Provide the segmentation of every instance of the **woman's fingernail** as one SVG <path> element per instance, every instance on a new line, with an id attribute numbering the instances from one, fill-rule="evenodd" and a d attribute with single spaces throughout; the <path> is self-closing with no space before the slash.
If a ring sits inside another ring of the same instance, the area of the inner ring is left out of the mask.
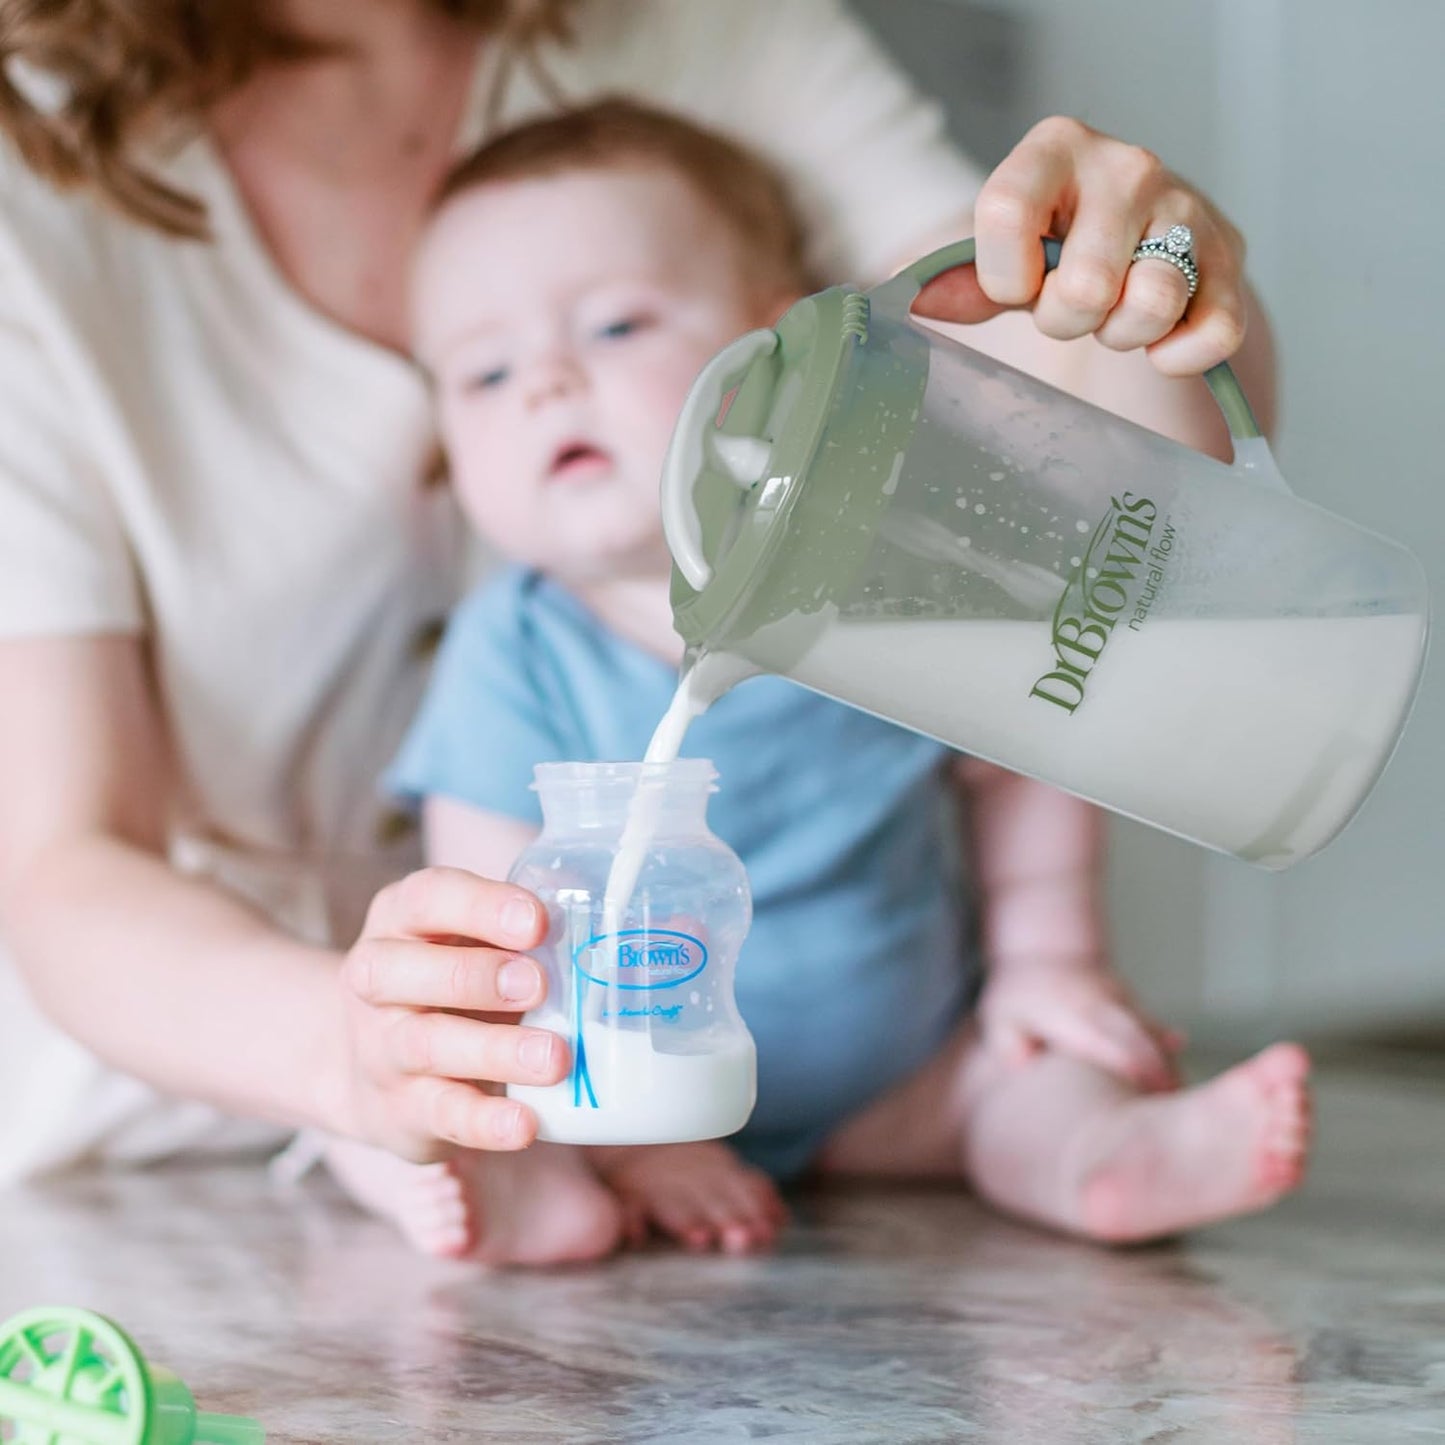
<path id="1" fill-rule="evenodd" d="M 550 1071 L 553 1054 L 553 1046 L 551 1038 L 547 1034 L 537 1033 L 529 1036 L 522 1041 L 519 1047 L 519 1061 L 529 1073 L 540 1076 Z"/>
<path id="2" fill-rule="evenodd" d="M 501 916 L 502 927 L 509 933 L 516 936 L 530 936 L 534 928 L 536 919 L 535 905 L 526 899 L 514 898 L 504 905 Z"/>
<path id="3" fill-rule="evenodd" d="M 537 968 L 528 959 L 514 958 L 503 965 L 498 974 L 498 987 L 500 995 L 507 1000 L 520 1003 L 530 1000 L 537 993 L 539 981 Z"/>
<path id="4" fill-rule="evenodd" d="M 525 1114 L 522 1105 L 515 1105 L 499 1112 L 496 1121 L 497 1136 L 501 1142 L 509 1144 L 514 1143 L 524 1137 L 525 1127 Z"/>

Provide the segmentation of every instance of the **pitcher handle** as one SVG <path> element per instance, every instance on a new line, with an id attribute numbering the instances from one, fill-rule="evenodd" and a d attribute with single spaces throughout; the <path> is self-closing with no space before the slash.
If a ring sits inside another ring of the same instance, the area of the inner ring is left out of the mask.
<path id="1" fill-rule="evenodd" d="M 751 363 L 774 350 L 779 342 L 776 330 L 762 327 L 737 338 L 710 360 L 692 384 L 676 426 L 663 466 L 660 495 L 663 530 L 668 547 L 680 573 L 696 591 L 701 591 L 711 579 L 712 570 L 703 551 L 700 524 L 693 489 L 703 461 L 701 451 L 706 424 L 714 421 L 728 391 L 738 385 Z"/>
<path id="2" fill-rule="evenodd" d="M 1273 476 L 1260 479 L 1282 482 L 1266 447 L 1239 444 L 1264 441 L 1253 412 L 1233 371 L 1227 363 L 1222 362 L 1205 372 L 1204 377 L 1236 443 L 1236 466 L 1252 472 L 1266 463 Z M 874 295 L 897 304 L 905 313 L 924 286 L 946 272 L 976 262 L 976 245 L 973 237 L 940 248 L 910 265 L 874 291 Z M 1051 236 L 1042 239 L 1046 270 L 1053 270 L 1059 263 L 1063 242 Z"/>

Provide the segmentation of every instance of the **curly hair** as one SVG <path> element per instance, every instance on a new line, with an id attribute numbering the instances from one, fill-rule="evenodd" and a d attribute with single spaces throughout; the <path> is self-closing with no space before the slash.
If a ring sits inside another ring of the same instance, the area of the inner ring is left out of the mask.
<path id="1" fill-rule="evenodd" d="M 206 111 L 265 64 L 302 61 L 330 53 L 327 44 L 276 28 L 263 19 L 263 0 L 0 0 L 0 125 L 30 169 L 57 187 L 90 191 L 131 218 L 172 235 L 201 239 L 208 234 L 203 204 L 165 182 L 147 165 L 155 150 L 198 124 Z M 510 50 L 524 53 L 541 38 L 569 39 L 569 12 L 580 0 L 429 0 L 436 7 L 501 39 Z"/>

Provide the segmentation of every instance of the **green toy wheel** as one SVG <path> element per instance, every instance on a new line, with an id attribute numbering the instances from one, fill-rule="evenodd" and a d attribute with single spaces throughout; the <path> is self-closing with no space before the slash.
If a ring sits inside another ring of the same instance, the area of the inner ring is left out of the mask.
<path id="1" fill-rule="evenodd" d="M 0 1439 L 18 1445 L 144 1445 L 152 1404 L 149 1378 L 140 1350 L 120 1328 L 100 1315 L 76 1308 L 52 1307 L 29 1311 L 10 1320 L 0 1335 Z"/>

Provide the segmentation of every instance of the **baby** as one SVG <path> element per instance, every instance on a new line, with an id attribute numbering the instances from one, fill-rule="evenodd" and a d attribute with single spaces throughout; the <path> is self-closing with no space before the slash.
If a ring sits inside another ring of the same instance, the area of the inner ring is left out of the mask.
<path id="1" fill-rule="evenodd" d="M 430 1252 L 526 1263 L 590 1258 L 654 1231 L 694 1248 L 752 1249 L 769 1244 L 785 1219 L 777 1184 L 805 1173 L 960 1179 L 1005 1212 L 1096 1240 L 1144 1240 L 1268 1205 L 1301 1179 L 1308 1143 L 1307 1057 L 1294 1045 L 1277 1045 L 1201 1087 L 1178 1090 L 1172 1057 L 1180 1042 L 1142 1016 L 1106 963 L 1098 888 L 1101 825 L 1091 807 L 776 678 L 759 678 L 726 695 L 692 727 L 684 753 L 712 758 L 722 781 L 709 820 L 748 867 L 756 917 L 738 969 L 737 1000 L 759 1046 L 759 1102 L 752 1121 L 730 1142 L 588 1150 L 554 1145 L 417 1167 L 352 1144 L 332 1145 L 329 1164 L 346 1187 Z M 546 760 L 639 759 L 675 688 L 682 647 L 672 628 L 657 482 L 673 422 L 698 369 L 737 334 L 771 322 L 812 285 L 788 194 L 766 166 L 725 139 L 629 102 L 607 101 L 513 130 L 464 162 L 443 191 L 417 257 L 413 294 L 415 351 L 432 377 L 459 500 L 477 533 L 517 565 L 464 601 L 452 620 L 425 703 L 390 777 L 394 790 L 422 805 L 429 859 L 501 878 L 540 827 L 532 767 Z"/>

